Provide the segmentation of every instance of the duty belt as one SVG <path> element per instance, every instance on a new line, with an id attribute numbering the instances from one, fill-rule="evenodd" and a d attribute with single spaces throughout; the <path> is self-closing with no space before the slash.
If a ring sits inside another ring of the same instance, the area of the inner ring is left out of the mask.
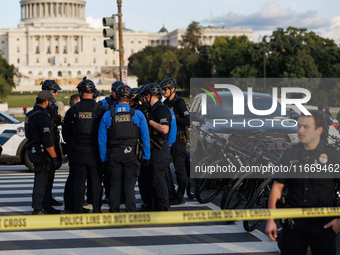
<path id="1" fill-rule="evenodd" d="M 111 148 L 125 148 L 130 147 L 134 149 L 135 149 L 136 145 L 121 145 L 117 144 L 115 145 L 111 145 Z"/>

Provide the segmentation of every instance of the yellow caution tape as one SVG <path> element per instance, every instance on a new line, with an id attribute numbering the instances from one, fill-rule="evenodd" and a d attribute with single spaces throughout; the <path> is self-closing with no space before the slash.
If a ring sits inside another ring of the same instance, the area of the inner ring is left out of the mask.
<path id="1" fill-rule="evenodd" d="M 324 207 L 322 208 L 301 208 L 279 209 L 264 209 L 226 210 L 216 211 L 210 210 L 188 211 L 154 212 L 117 213 L 81 214 L 38 215 L 18 216 L 0 216 L 0 231 L 13 230 L 51 229 L 82 228 L 138 225 L 161 224 L 179 224 L 205 222 L 232 221 L 241 220 L 250 220 L 292 218 L 330 217 L 340 217 L 340 207 Z"/>

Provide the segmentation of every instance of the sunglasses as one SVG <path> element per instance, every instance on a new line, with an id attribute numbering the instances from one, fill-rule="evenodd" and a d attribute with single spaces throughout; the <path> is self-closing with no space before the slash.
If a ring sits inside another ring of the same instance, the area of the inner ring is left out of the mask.
<path id="1" fill-rule="evenodd" d="M 51 90 L 52 93 L 57 93 L 57 90 Z"/>

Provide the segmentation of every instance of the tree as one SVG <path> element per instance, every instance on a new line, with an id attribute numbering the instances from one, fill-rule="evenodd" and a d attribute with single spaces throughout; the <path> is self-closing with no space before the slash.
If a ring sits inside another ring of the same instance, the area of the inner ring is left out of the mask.
<path id="1" fill-rule="evenodd" d="M 163 67 L 163 55 L 166 54 L 170 56 L 168 52 L 174 53 L 176 49 L 175 47 L 169 46 L 160 45 L 155 47 L 148 46 L 143 49 L 144 50 L 139 52 L 132 55 L 135 57 L 134 64 L 134 74 L 138 77 L 138 81 L 139 85 L 159 82 L 159 76 L 160 68 L 166 69 L 166 63 Z M 173 60 L 173 63 L 177 63 L 177 59 L 170 59 L 167 61 Z M 172 54 L 171 57 L 175 57 L 175 54 Z"/>
<path id="2" fill-rule="evenodd" d="M 243 66 L 247 65 L 252 71 L 252 76 L 259 72 L 255 71 L 256 67 L 253 67 L 254 62 L 262 56 L 258 53 L 254 55 L 252 49 L 254 48 L 253 43 L 249 41 L 247 36 L 240 36 L 238 37 L 234 36 L 231 38 L 228 36 L 222 36 L 216 38 L 211 48 L 210 47 L 209 55 L 212 62 L 213 66 L 214 77 L 222 77 L 227 78 L 232 77 L 236 75 L 236 78 L 240 73 L 241 68 L 244 70 Z M 233 73 L 232 75 L 232 71 L 236 68 L 239 68 Z"/>
<path id="3" fill-rule="evenodd" d="M 2 99 L 6 98 L 11 92 L 13 87 L 14 88 L 15 88 L 15 84 L 13 80 L 14 74 L 15 74 L 14 67 L 13 65 L 9 65 L 6 59 L 3 58 L 1 54 L 0 55 L 0 98 Z"/>
<path id="4" fill-rule="evenodd" d="M 212 65 L 211 61 L 209 57 L 209 52 L 210 46 L 204 45 L 203 46 L 201 37 L 202 33 L 202 28 L 200 27 L 198 22 L 193 22 L 187 27 L 186 34 L 182 36 L 182 40 L 180 43 L 181 48 L 178 49 L 177 52 L 178 59 L 180 63 L 180 68 L 178 72 L 177 78 L 177 82 L 181 88 L 187 91 L 190 89 L 190 78 L 203 78 L 211 77 Z"/>

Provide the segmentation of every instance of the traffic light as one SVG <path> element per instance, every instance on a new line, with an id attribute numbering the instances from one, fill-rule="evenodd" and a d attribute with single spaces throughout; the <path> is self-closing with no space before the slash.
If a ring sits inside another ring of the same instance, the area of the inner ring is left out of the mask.
<path id="1" fill-rule="evenodd" d="M 103 36 L 106 37 L 110 37 L 110 39 L 104 40 L 104 47 L 106 48 L 110 48 L 114 50 L 118 49 L 117 48 L 117 35 L 116 37 L 117 25 L 115 15 L 112 15 L 112 17 L 104 17 L 103 20 L 103 27 L 108 26 L 111 28 L 104 28 L 103 31 Z"/>

